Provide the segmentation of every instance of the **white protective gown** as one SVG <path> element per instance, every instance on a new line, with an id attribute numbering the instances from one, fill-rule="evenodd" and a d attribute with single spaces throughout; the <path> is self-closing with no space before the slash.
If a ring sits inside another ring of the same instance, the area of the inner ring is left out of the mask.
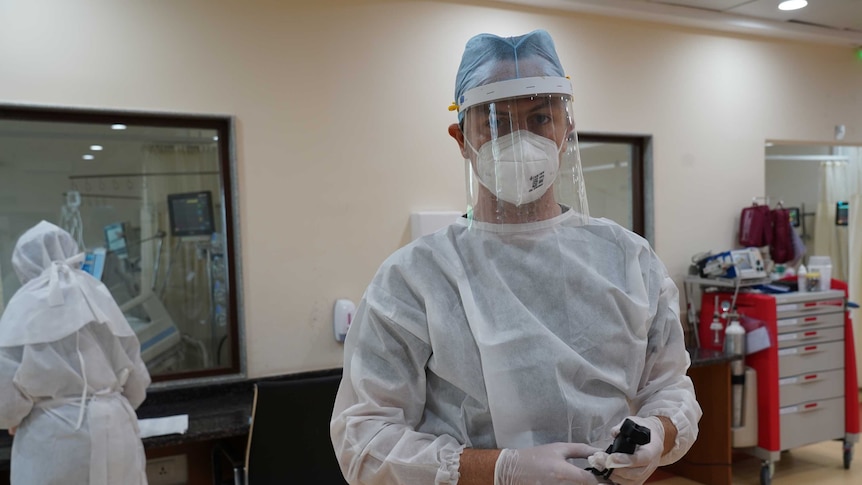
<path id="1" fill-rule="evenodd" d="M 605 448 L 611 443 L 610 429 L 629 415 L 668 416 L 679 430 L 674 450 L 662 458 L 662 465 L 678 460 L 694 443 L 701 411 L 686 373 L 689 365 L 678 308 L 678 290 L 646 240 L 607 220 L 593 219 L 589 225 L 577 226 L 569 211 L 553 219 L 530 224 L 502 225 L 461 221 L 400 249 L 385 261 L 368 288 L 358 308 L 345 342 L 344 375 L 335 403 L 330 433 L 344 475 L 351 484 L 383 484 L 456 483 L 463 448 L 521 448 L 555 442 L 579 442 Z"/>
<path id="2" fill-rule="evenodd" d="M 138 341 L 107 289 L 98 281 L 77 269 L 77 247 L 67 234 L 55 226 L 43 222 L 20 238 L 12 264 L 25 284 L 13 297 L 0 319 L 0 428 L 18 427 L 13 442 L 11 461 L 11 485 L 39 484 L 146 485 L 145 457 L 134 409 L 144 401 L 150 377 L 141 359 Z"/>

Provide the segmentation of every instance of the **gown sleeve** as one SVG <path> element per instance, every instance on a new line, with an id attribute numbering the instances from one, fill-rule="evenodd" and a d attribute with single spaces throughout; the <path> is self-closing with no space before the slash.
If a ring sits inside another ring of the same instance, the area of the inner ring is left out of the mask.
<path id="1" fill-rule="evenodd" d="M 662 457 L 661 465 L 673 463 L 682 457 L 690 449 L 698 435 L 698 422 L 703 412 L 696 399 L 693 383 L 687 374 L 691 359 L 685 348 L 684 334 L 679 315 L 679 292 L 674 282 L 668 275 L 663 265 L 655 257 L 650 280 L 660 287 L 655 316 L 648 332 L 648 344 L 646 364 L 637 395 L 633 406 L 639 416 L 667 416 L 678 430 L 674 448 Z"/>
<path id="2" fill-rule="evenodd" d="M 0 429 L 7 429 L 18 426 L 25 417 L 29 414 L 33 404 L 31 400 L 23 394 L 15 382 L 15 378 L 22 359 L 23 347 L 16 347 L 12 348 L 0 348 Z"/>
<path id="3" fill-rule="evenodd" d="M 142 360 L 140 353 L 140 344 L 136 338 L 123 338 L 121 342 L 124 350 L 133 365 L 123 390 L 123 394 L 128 400 L 132 407 L 136 409 L 142 404 L 146 397 L 146 392 L 148 387 L 151 382 L 151 378 L 145 364 Z"/>
<path id="4" fill-rule="evenodd" d="M 398 484 L 455 484 L 459 477 L 460 455 L 464 448 L 453 436 L 437 436 L 417 431 L 425 406 L 426 379 L 425 365 L 431 353 L 426 329 L 423 336 L 422 326 L 413 324 L 426 318 L 419 310 L 399 300 L 380 288 L 371 287 L 360 304 L 346 340 L 344 374 L 336 399 L 330 429 L 335 451 L 345 477 L 352 485 L 377 483 Z"/>

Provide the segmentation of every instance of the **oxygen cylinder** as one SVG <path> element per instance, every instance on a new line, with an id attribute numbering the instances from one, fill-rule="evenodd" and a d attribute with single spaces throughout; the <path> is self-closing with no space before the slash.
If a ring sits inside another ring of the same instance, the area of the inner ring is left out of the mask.
<path id="1" fill-rule="evenodd" d="M 745 330 L 741 325 L 734 309 L 734 313 L 731 317 L 730 323 L 726 326 L 725 330 L 724 351 L 726 355 L 738 355 L 743 357 L 743 359 L 738 359 L 731 362 L 732 406 L 732 427 L 740 427 L 743 423 L 743 413 L 745 370 L 744 357 L 745 353 Z"/>

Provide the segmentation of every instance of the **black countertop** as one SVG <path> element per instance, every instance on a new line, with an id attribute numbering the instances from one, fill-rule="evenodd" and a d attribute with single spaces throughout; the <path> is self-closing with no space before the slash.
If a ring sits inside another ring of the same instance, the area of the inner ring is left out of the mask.
<path id="1" fill-rule="evenodd" d="M 140 419 L 189 414 L 189 425 L 186 433 L 150 437 L 143 439 L 144 448 L 154 448 L 172 446 L 244 435 L 248 433 L 250 421 L 255 383 L 260 381 L 310 378 L 341 373 L 341 368 L 326 371 L 248 380 L 230 383 L 210 384 L 204 386 L 179 389 L 150 391 L 145 402 L 137 409 L 137 414 Z M 725 363 L 740 358 L 728 356 L 721 352 L 707 349 L 690 348 L 691 367 L 695 367 Z M 4 430 L 0 435 L 0 471 L 8 470 L 12 438 Z"/>
<path id="2" fill-rule="evenodd" d="M 738 355 L 732 356 L 716 350 L 700 348 L 686 348 L 691 358 L 691 367 L 698 367 L 724 363 L 742 359 L 742 357 Z"/>
<path id="3" fill-rule="evenodd" d="M 254 394 L 254 383 L 262 381 L 300 379 L 317 377 L 342 373 L 340 368 L 331 370 L 248 380 L 230 383 L 208 384 L 204 386 L 178 389 L 149 391 L 146 400 L 136 411 L 139 419 L 162 417 L 187 414 L 189 418 L 187 433 L 148 437 L 142 440 L 146 449 L 180 445 L 244 435 L 248 434 Z M 9 470 L 12 438 L 3 430 L 0 434 L 0 472 Z"/>

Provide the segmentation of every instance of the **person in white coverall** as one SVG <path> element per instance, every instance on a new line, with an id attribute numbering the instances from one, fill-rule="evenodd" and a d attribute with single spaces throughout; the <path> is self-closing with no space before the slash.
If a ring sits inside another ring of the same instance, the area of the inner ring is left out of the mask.
<path id="1" fill-rule="evenodd" d="M 107 288 L 99 281 L 79 268 L 83 255 L 70 235 L 55 225 L 43 221 L 24 233 L 19 239 L 13 253 L 12 264 L 23 285 L 11 299 L 0 319 L 0 427 L 14 432 L 11 459 L 11 485 L 143 485 L 147 483 L 145 457 L 134 409 L 144 401 L 150 377 L 141 357 L 138 340 Z"/>
<path id="2" fill-rule="evenodd" d="M 352 484 L 486 484 L 505 485 L 594 484 L 606 479 L 585 469 L 611 470 L 609 480 L 625 485 L 643 483 L 657 467 L 680 459 L 696 440 L 701 410 L 686 372 L 690 364 L 679 316 L 678 290 L 647 241 L 610 220 L 589 218 L 572 113 L 572 86 L 563 71 L 550 35 L 543 30 L 516 37 L 481 34 L 468 40 L 457 76 L 455 98 L 460 122 L 448 127 L 465 161 L 469 203 L 464 217 L 446 228 L 416 240 L 395 252 L 383 263 L 364 294 L 345 340 L 343 374 L 330 425 L 333 446 L 346 480 Z M 627 417 L 650 430 L 651 439 L 632 454 L 605 453 Z"/>

